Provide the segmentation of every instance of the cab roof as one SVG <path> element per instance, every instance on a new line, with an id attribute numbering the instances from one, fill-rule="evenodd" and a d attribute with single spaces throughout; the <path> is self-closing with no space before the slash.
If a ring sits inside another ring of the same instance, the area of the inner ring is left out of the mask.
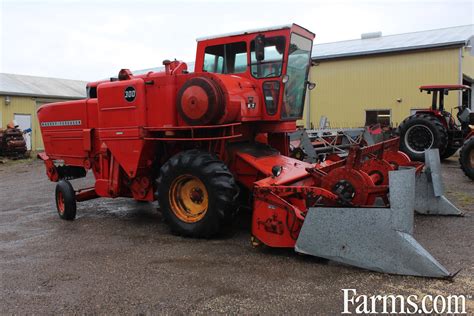
<path id="1" fill-rule="evenodd" d="M 262 28 L 252 29 L 240 31 L 228 33 L 216 35 L 207 36 L 201 37 L 196 39 L 197 42 L 207 40 L 221 38 L 234 36 L 251 34 L 253 33 L 257 33 L 271 31 L 285 29 L 290 29 L 295 26 L 305 30 L 310 33 L 314 35 L 315 34 L 306 29 L 294 23 L 292 24 L 280 25 L 276 26 L 266 27 Z"/>

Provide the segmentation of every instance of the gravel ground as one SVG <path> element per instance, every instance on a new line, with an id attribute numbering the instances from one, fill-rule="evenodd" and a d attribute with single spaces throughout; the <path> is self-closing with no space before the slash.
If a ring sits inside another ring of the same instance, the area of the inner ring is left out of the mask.
<path id="1" fill-rule="evenodd" d="M 0 314 L 184 314 L 234 313 L 255 314 L 339 314 L 343 308 L 342 288 L 355 288 L 359 294 L 444 295 L 454 294 L 473 295 L 474 283 L 474 251 L 473 246 L 474 184 L 461 174 L 455 157 L 443 164 L 443 174 L 449 198 L 466 212 L 466 217 L 445 217 L 417 216 L 415 220 L 415 238 L 451 271 L 462 269 L 453 281 L 397 276 L 375 273 L 310 257 L 296 255 L 292 250 L 254 249 L 249 244 L 249 216 L 242 215 L 229 233 L 214 240 L 196 240 L 173 236 L 151 203 L 139 203 L 124 199 L 99 199 L 78 204 L 78 218 L 72 222 L 60 220 L 56 214 L 53 197 L 55 184 L 48 181 L 42 163 L 37 160 L 0 164 Z M 72 181 L 76 188 L 93 182 L 91 178 Z M 467 304 L 468 312 L 474 313 L 472 295 Z"/>

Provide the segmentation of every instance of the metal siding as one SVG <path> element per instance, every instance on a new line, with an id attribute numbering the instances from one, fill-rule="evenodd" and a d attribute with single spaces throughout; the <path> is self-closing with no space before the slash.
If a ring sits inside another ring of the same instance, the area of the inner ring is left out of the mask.
<path id="1" fill-rule="evenodd" d="M 365 109 L 390 109 L 392 114 L 392 124 L 397 125 L 410 114 L 410 108 L 422 108 L 431 106 L 431 96 L 419 92 L 418 87 L 424 84 L 458 84 L 459 48 L 447 49 L 375 56 L 325 61 L 316 66 L 312 67 L 311 76 L 318 86 L 311 93 L 311 121 L 316 127 L 322 114 L 328 117 L 332 127 L 357 127 L 365 125 Z M 457 106 L 457 93 L 452 93 L 444 99 L 448 109 Z M 402 99 L 401 103 L 396 102 L 398 98 Z"/>
<path id="2" fill-rule="evenodd" d="M 463 50 L 462 59 L 462 68 L 463 74 L 467 75 L 469 78 L 474 79 L 474 53 L 473 48 L 469 48 L 469 49 L 465 47 Z"/>

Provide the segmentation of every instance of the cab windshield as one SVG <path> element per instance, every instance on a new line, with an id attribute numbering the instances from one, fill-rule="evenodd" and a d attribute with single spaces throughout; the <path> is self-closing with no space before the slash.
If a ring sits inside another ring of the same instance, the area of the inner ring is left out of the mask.
<path id="1" fill-rule="evenodd" d="M 277 77 L 281 76 L 283 61 L 283 57 L 285 46 L 285 37 L 281 36 L 265 38 L 264 56 L 264 60 L 257 61 L 255 51 L 255 39 L 251 43 L 251 72 L 254 77 L 259 79 L 262 78 L 266 78 Z"/>
<path id="2" fill-rule="evenodd" d="M 284 87 L 283 105 L 281 113 L 282 119 L 301 118 L 303 113 L 306 90 L 306 83 L 308 79 L 312 41 L 292 32 L 290 43 L 287 69 L 288 81 Z"/>

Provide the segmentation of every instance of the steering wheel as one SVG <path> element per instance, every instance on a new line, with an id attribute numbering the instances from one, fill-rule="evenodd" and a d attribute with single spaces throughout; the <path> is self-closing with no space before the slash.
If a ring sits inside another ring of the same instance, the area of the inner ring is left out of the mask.
<path id="1" fill-rule="evenodd" d="M 265 76 L 265 78 L 277 76 L 279 74 L 275 72 L 273 72 Z"/>

